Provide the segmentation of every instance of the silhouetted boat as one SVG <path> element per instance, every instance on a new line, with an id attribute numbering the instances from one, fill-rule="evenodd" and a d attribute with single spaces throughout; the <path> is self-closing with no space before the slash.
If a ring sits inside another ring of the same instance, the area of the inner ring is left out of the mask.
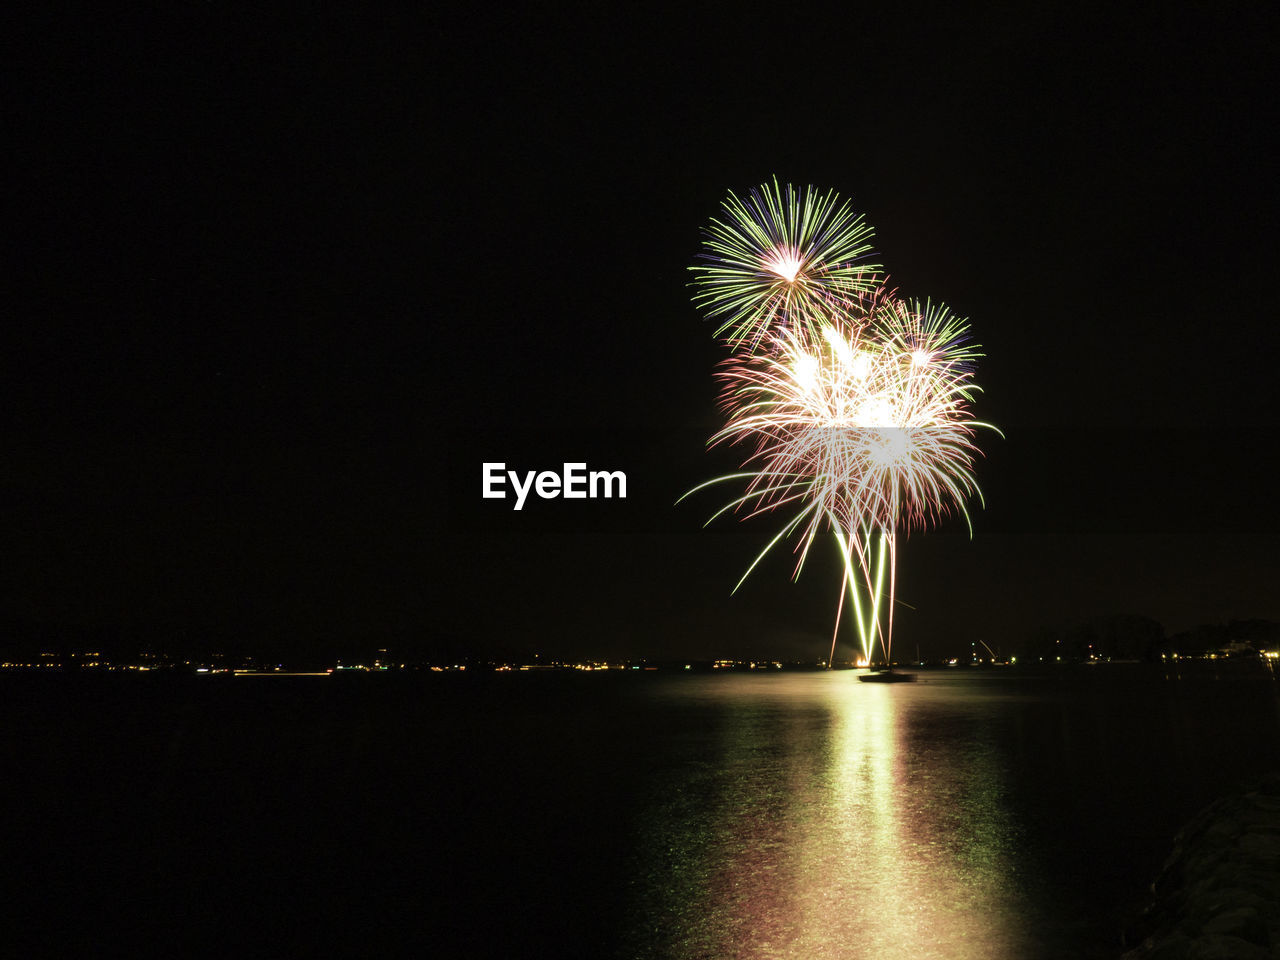
<path id="1" fill-rule="evenodd" d="M 865 674 L 859 675 L 858 680 L 864 682 L 893 683 L 898 682 L 913 682 L 917 681 L 917 675 L 912 673 L 900 673 L 887 668 L 875 669 Z"/>

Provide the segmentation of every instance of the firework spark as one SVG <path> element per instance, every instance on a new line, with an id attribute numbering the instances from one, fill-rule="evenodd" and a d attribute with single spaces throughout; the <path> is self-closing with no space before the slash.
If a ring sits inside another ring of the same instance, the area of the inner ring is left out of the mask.
<path id="1" fill-rule="evenodd" d="M 733 358 L 722 375 L 727 422 L 711 442 L 746 443 L 752 448 L 743 465 L 749 469 L 745 493 L 728 506 L 748 516 L 777 511 L 794 511 L 787 525 L 756 561 L 782 538 L 797 533 L 797 576 L 817 535 L 829 529 L 836 534 L 849 577 L 856 572 L 867 587 L 872 613 L 864 629 L 859 599 L 853 599 L 865 655 L 871 657 L 887 556 L 891 594 L 895 575 L 897 533 L 923 527 L 954 511 L 967 517 L 966 501 L 979 492 L 972 471 L 977 449 L 973 440 L 978 423 L 968 413 L 975 388 L 966 361 L 975 351 L 966 345 L 962 354 L 940 336 L 929 336 L 929 319 L 894 302 L 868 324 L 843 330 L 823 325 L 818 341 L 796 326 L 774 336 L 768 350 L 743 352 Z M 869 547 L 876 533 L 883 543 L 878 561 Z M 880 637 L 888 657 L 891 632 Z"/>
<path id="2" fill-rule="evenodd" d="M 712 219 L 698 264 L 690 268 L 695 273 L 695 302 L 705 308 L 708 318 L 718 322 L 716 335 L 726 334 L 730 343 L 757 343 L 775 324 L 813 323 L 845 302 L 873 290 L 879 285 L 878 265 L 862 261 L 871 251 L 872 228 L 832 191 L 822 196 L 810 186 L 802 194 L 790 184 L 782 186 L 775 180 L 751 191 L 745 200 L 731 193 L 723 203 L 724 219 Z"/>
<path id="3" fill-rule="evenodd" d="M 838 544 L 844 566 L 837 630 L 847 586 L 864 658 L 871 660 L 878 640 L 885 662 L 890 662 L 898 537 L 955 512 L 968 519 L 967 500 L 981 495 L 973 474 L 976 430 L 989 425 L 971 418 L 974 362 L 982 355 L 969 338 L 968 323 L 938 303 L 901 300 L 853 268 L 844 274 L 831 266 L 840 256 L 816 257 L 789 232 L 802 208 L 826 215 L 835 207 L 829 193 L 823 205 L 813 205 L 811 189 L 801 206 L 789 185 L 783 189 L 754 191 L 750 208 L 733 197 L 726 205 L 742 229 L 737 233 L 714 221 L 709 248 L 723 256 L 735 237 L 736 266 L 699 267 L 704 290 L 696 299 L 714 316 L 727 316 L 721 327 L 735 352 L 720 374 L 726 424 L 710 441 L 748 444 L 742 472 L 709 481 L 689 493 L 720 482 L 745 480 L 745 491 L 710 518 L 732 511 L 744 517 L 789 512 L 789 519 L 749 566 L 738 587 L 776 544 L 795 535 L 798 577 L 816 537 L 829 529 Z M 879 623 L 886 576 L 888 580 L 888 624 Z M 845 205 L 836 220 L 865 228 Z"/>
<path id="4" fill-rule="evenodd" d="M 846 529 L 864 518 L 881 528 L 920 527 L 954 509 L 964 513 L 966 499 L 977 491 L 971 472 L 976 448 L 972 441 L 976 424 L 967 413 L 975 389 L 969 371 L 948 361 L 940 345 L 903 350 L 897 341 L 870 336 L 868 328 L 843 332 L 829 325 L 821 327 L 822 341 L 817 343 L 798 328 L 774 336 L 771 351 L 743 352 L 731 360 L 721 376 L 727 421 L 711 442 L 755 442 L 747 463 L 759 465 L 751 485 L 761 510 L 777 506 L 781 498 L 794 498 L 794 477 L 806 478 L 804 497 L 821 517 L 835 515 Z M 921 363 L 916 352 L 927 353 L 933 358 Z"/>

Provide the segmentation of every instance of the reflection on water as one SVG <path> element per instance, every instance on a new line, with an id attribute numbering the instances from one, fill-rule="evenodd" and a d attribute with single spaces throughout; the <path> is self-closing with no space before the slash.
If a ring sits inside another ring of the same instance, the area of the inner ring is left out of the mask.
<path id="1" fill-rule="evenodd" d="M 18 935 L 45 946 L 13 955 L 90 955 L 103 944 L 146 938 L 148 957 L 194 935 L 215 937 L 218 955 L 519 956 L 630 960 L 910 957 L 1112 960 L 1122 952 L 1116 935 L 1163 862 L 1177 827 L 1220 794 L 1280 767 L 1280 685 L 1256 664 L 1208 662 L 1059 669 L 922 671 L 920 683 L 873 687 L 846 673 L 703 676 L 683 674 L 368 675 L 352 682 L 290 677 L 267 684 L 105 677 L 6 678 L 0 696 L 6 790 L 0 792 L 6 869 L 25 880 L 11 912 L 26 919 Z M 262 929 L 279 930 L 278 949 L 234 941 Z M 156 751 L 157 731 L 183 748 Z"/>
<path id="2" fill-rule="evenodd" d="M 803 855 L 815 867 L 805 888 L 806 921 L 798 952 L 808 956 L 947 957 L 1022 956 L 1027 948 L 1018 918 L 1027 912 L 1018 899 L 1013 860 L 999 802 L 1001 771 L 991 743 L 948 744 L 960 753 L 941 757 L 938 743 L 914 742 L 906 734 L 920 689 L 855 685 L 847 675 L 832 677 L 833 748 L 828 756 L 832 771 L 826 810 L 809 825 Z"/>
<path id="3" fill-rule="evenodd" d="M 727 698 L 716 735 L 720 749 L 718 765 L 689 760 L 666 797 L 656 798 L 651 833 L 655 859 L 641 875 L 641 925 L 653 956 L 725 958 L 788 957 L 962 958 L 1044 955 L 1032 942 L 1032 907 L 1024 901 L 1010 823 L 1001 800 L 1003 781 L 1000 753 L 984 734 L 982 711 L 940 694 L 937 685 L 860 685 L 852 673 L 770 678 L 743 695 L 753 678 L 707 678 L 700 696 Z"/>

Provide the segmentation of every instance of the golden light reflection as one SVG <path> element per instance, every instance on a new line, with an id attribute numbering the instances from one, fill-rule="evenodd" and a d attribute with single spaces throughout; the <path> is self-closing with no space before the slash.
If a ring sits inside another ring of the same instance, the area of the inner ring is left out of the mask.
<path id="1" fill-rule="evenodd" d="M 898 915 L 903 870 L 899 858 L 895 762 L 898 689 L 852 683 L 852 675 L 841 675 L 828 703 L 832 710 L 824 816 L 819 818 L 820 828 L 805 835 L 803 856 L 817 897 L 808 896 L 804 936 L 797 946 L 818 956 L 835 943 L 857 943 L 871 955 L 884 956 L 886 919 Z M 846 904 L 845 909 L 831 909 L 835 904 Z"/>
<path id="2" fill-rule="evenodd" d="M 1016 893 L 1011 887 L 1001 831 L 988 827 L 1002 816 L 986 781 L 999 773 L 995 764 L 977 763 L 970 748 L 939 755 L 940 743 L 908 736 L 922 700 L 936 699 L 936 691 L 899 685 L 859 685 L 849 674 L 833 676 L 829 691 L 832 724 L 824 814 L 810 819 L 801 844 L 808 890 L 801 900 L 806 909 L 802 935 L 787 955 L 817 957 L 946 958 L 950 960 L 1028 955 L 1016 917 Z"/>
<path id="3" fill-rule="evenodd" d="M 1033 914 L 1026 904 L 1002 803 L 1003 768 L 999 748 L 983 736 L 984 717 L 941 685 L 860 685 L 854 671 L 779 677 L 766 685 L 744 677 L 708 678 L 701 696 L 724 700 L 714 714 L 731 719 L 714 734 L 721 752 L 716 769 L 697 768 L 697 777 L 668 792 L 657 837 L 664 858 L 648 865 L 641 906 L 645 918 L 664 918 L 648 930 L 648 951 L 637 942 L 637 956 L 909 960 L 1038 956 Z"/>

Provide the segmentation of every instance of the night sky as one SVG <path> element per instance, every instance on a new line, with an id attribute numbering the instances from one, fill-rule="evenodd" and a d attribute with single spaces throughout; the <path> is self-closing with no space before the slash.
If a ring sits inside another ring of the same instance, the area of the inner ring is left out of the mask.
<path id="1" fill-rule="evenodd" d="M 735 465 L 733 452 L 704 450 L 719 422 L 713 369 L 725 352 L 689 300 L 688 269 L 721 199 L 772 178 L 839 191 L 868 216 L 882 261 L 903 294 L 943 300 L 969 319 L 984 349 L 977 414 L 1007 434 L 985 437 L 973 539 L 958 522 L 908 540 L 901 550 L 897 642 L 931 657 L 1118 612 L 1151 615 L 1170 632 L 1233 618 L 1280 618 L 1280 510 L 1276 505 L 1275 159 L 1271 143 L 1279 100 L 1267 5 L 1152 4 L 1132 11 L 1078 3 L 990 8 L 982 14 L 843 5 L 837 15 L 786 10 L 755 20 L 733 6 L 670 18 L 643 9 L 556 14 L 458 6 L 399 20 L 181 5 L 135 18 L 29 22 L 15 30 L 4 111 L 10 133 L 6 251 L 0 619 L 10 638 L 69 628 L 148 646 L 235 649 L 302 659 L 389 646 L 419 657 L 824 657 L 840 581 L 834 548 L 820 550 L 796 584 L 786 549 L 761 566 L 736 597 L 729 591 L 777 524 L 700 523 L 723 502 L 712 495 L 673 505 L 683 491 Z M 530 502 L 520 513 L 480 495 L 482 461 L 529 471 L 572 461 L 628 473 L 626 502 Z"/>

